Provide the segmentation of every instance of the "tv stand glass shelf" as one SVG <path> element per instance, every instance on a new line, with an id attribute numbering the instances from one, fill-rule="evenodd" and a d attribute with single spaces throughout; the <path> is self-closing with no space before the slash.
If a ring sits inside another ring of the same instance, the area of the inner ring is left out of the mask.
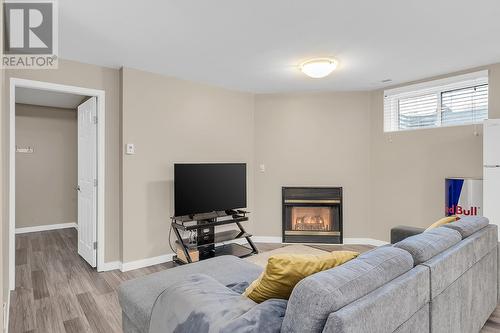
<path id="1" fill-rule="evenodd" d="M 247 233 L 240 222 L 248 221 L 248 212 L 241 210 L 229 210 L 188 216 L 172 217 L 172 227 L 177 239 L 175 242 L 177 249 L 177 253 L 172 260 L 179 264 L 183 264 L 218 256 L 227 255 L 234 255 L 242 258 L 259 253 L 251 239 L 251 234 Z M 233 224 L 238 228 L 215 233 L 215 227 Z M 239 239 L 246 239 L 247 245 L 242 245 L 230 242 Z M 183 237 L 180 232 L 189 232 L 189 237 Z"/>

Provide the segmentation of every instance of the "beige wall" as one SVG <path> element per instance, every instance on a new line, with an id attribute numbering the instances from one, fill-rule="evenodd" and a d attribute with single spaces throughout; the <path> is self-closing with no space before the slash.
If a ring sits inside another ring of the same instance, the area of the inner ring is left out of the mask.
<path id="1" fill-rule="evenodd" d="M 123 155 L 122 185 L 123 189 L 123 261 L 127 262 L 161 255 L 172 252 L 167 244 L 173 199 L 172 197 L 173 167 L 174 162 L 246 162 L 250 171 L 253 167 L 254 100 L 252 94 L 236 92 L 136 70 L 124 68 L 122 74 L 122 99 L 123 143 L 134 143 L 136 147 L 136 155 Z M 253 208 L 253 177 L 249 170 L 248 188 L 249 210 Z"/>
<path id="2" fill-rule="evenodd" d="M 16 153 L 16 228 L 77 222 L 77 193 L 75 189 L 77 182 L 77 110 L 45 107 L 21 104 L 16 104 L 16 145 L 22 148 L 33 147 L 35 153 Z"/>
<path id="3" fill-rule="evenodd" d="M 373 228 L 369 237 L 382 240 L 389 240 L 391 227 L 401 224 L 425 227 L 444 215 L 444 179 L 451 176 L 482 177 L 482 126 L 465 126 L 431 129 L 426 129 L 392 133 L 383 133 L 383 91 L 374 91 L 371 96 L 372 106 L 372 115 L 370 145 L 371 157 L 371 213 L 370 224 Z M 500 64 L 469 70 L 489 69 L 489 118 L 500 118 Z M 476 129 L 479 136 L 473 135 Z M 464 73 L 460 72 L 448 76 Z"/>
<path id="4" fill-rule="evenodd" d="M 262 236 L 281 236 L 281 187 L 295 185 L 343 186 L 344 192 L 344 227 L 345 237 L 369 237 L 369 186 L 370 154 L 369 150 L 370 130 L 370 93 L 317 93 L 257 95 L 255 106 L 255 165 L 255 212 L 252 216 L 255 220 L 255 233 Z M 265 165 L 265 172 L 258 171 L 260 163 Z"/>
<path id="5" fill-rule="evenodd" d="M 105 146 L 106 152 L 105 168 L 106 173 L 105 196 L 106 209 L 105 214 L 105 262 L 120 260 L 120 239 L 119 199 L 120 195 L 119 188 L 119 166 L 120 152 L 119 139 L 120 109 L 119 105 L 120 87 L 120 77 L 119 70 L 64 60 L 59 60 L 59 68 L 55 70 L 6 70 L 6 82 L 12 77 L 42 81 L 104 90 L 106 94 L 105 124 L 106 128 Z M 4 136 L 5 141 L 4 146 L 8 143 L 8 85 L 5 85 L 4 92 L 7 96 L 4 106 L 3 119 L 3 129 L 7 132 Z M 4 177 L 8 177 L 8 169 L 6 165 L 8 158 L 4 163 Z M 5 232 L 8 227 L 8 218 L 4 222 Z M 4 157 L 5 159 L 8 150 L 4 148 Z M 3 210 L 8 214 L 7 208 Z"/>

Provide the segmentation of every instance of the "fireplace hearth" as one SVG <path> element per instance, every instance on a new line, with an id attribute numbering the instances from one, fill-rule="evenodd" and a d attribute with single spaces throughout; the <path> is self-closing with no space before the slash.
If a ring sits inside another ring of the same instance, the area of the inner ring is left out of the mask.
<path id="1" fill-rule="evenodd" d="M 324 243 L 339 244 L 343 242 L 342 233 L 342 187 L 282 187 L 282 194 L 283 216 L 283 242 L 288 243 Z"/>

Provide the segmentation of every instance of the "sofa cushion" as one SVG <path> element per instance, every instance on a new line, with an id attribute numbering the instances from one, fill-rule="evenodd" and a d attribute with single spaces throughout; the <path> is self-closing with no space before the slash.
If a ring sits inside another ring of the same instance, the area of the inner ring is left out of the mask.
<path id="1" fill-rule="evenodd" d="M 335 251 L 319 255 L 303 254 L 279 254 L 269 257 L 267 265 L 264 271 L 257 280 L 254 281 L 245 291 L 243 295 L 248 297 L 258 303 L 274 298 L 279 299 L 288 299 L 293 289 L 298 282 L 304 278 L 318 272 L 338 266 L 358 256 L 359 252 L 345 251 Z"/>
<path id="2" fill-rule="evenodd" d="M 180 333 L 203 332 L 225 333 L 240 332 L 280 332 L 282 319 L 286 308 L 286 300 L 270 300 L 257 305 L 254 301 L 233 291 L 212 278 L 204 274 L 193 274 L 167 288 L 160 294 L 153 307 L 149 333 L 156 333 L 173 332 Z"/>
<path id="3" fill-rule="evenodd" d="M 461 241 L 462 238 L 459 232 L 448 228 L 440 227 L 421 234 L 409 237 L 395 244 L 393 246 L 409 252 L 413 258 L 415 266 L 428 260 L 433 257 Z"/>
<path id="4" fill-rule="evenodd" d="M 471 217 L 462 217 L 459 221 L 445 225 L 443 226 L 457 231 L 461 234 L 462 238 L 466 238 L 485 227 L 489 224 L 489 220 L 485 217 Z"/>
<path id="5" fill-rule="evenodd" d="M 298 283 L 291 294 L 282 327 L 282 332 L 321 332 L 329 315 L 344 306 L 362 297 L 413 268 L 413 261 L 411 255 L 406 251 L 392 247 L 381 247 L 362 254 L 357 258 L 337 267 L 309 276 Z"/>
<path id="6" fill-rule="evenodd" d="M 141 332 L 147 333 L 149 328 L 149 321 L 153 305 L 157 297 L 168 287 L 176 282 L 184 280 L 188 274 L 202 273 L 212 277 L 224 285 L 232 285 L 250 283 L 257 278 L 262 271 L 261 267 L 233 256 L 221 256 L 214 258 L 173 268 L 136 279 L 122 283 L 119 289 L 119 298 L 122 309 L 130 319 Z"/>

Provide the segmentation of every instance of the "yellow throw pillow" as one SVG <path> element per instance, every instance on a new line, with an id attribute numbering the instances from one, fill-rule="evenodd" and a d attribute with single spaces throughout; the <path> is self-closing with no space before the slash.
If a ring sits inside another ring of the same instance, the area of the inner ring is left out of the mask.
<path id="1" fill-rule="evenodd" d="M 436 228 L 452 222 L 459 220 L 459 217 L 455 215 L 451 215 L 453 216 L 448 216 L 440 219 L 428 227 L 424 232 L 426 232 Z"/>
<path id="2" fill-rule="evenodd" d="M 360 253 L 348 251 L 334 251 L 334 252 L 318 255 L 302 254 L 278 254 L 270 257 L 264 271 L 245 291 L 243 295 L 248 297 L 254 301 L 260 303 L 270 298 L 288 299 L 293 289 L 298 282 L 309 275 L 338 266 L 348 261 L 357 257 Z"/>

